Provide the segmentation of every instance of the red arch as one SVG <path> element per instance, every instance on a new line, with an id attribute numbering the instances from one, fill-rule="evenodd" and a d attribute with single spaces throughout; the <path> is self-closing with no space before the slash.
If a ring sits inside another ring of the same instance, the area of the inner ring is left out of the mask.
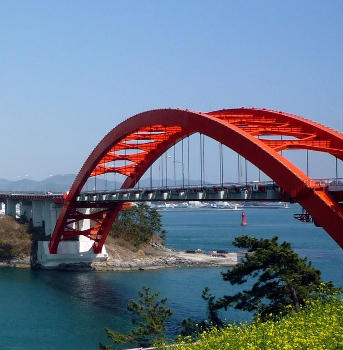
<path id="1" fill-rule="evenodd" d="M 186 136 L 196 132 L 202 133 L 224 144 L 244 157 L 264 172 L 276 182 L 311 214 L 318 224 L 323 227 L 338 244 L 343 248 L 343 237 L 341 233 L 343 225 L 343 212 L 341 207 L 315 182 L 308 177 L 298 168 L 277 152 L 288 148 L 309 149 L 329 153 L 343 160 L 343 137 L 340 133 L 312 121 L 289 114 L 261 109 L 250 109 L 242 108 L 223 110 L 207 113 L 192 112 L 187 110 L 169 109 L 153 110 L 136 115 L 124 121 L 107 134 L 90 155 L 77 176 L 65 201 L 50 242 L 50 253 L 56 253 L 60 241 L 82 234 L 94 240 L 94 252 L 100 252 L 105 241 L 111 226 L 122 206 L 117 202 L 97 213 L 89 214 L 80 213 L 76 199 L 89 177 L 111 172 L 121 173 L 127 176 L 121 188 L 132 188 L 153 162 L 171 146 Z M 89 230 L 81 231 L 70 225 L 84 218 L 89 218 L 98 223 Z M 272 140 L 263 138 L 263 135 L 292 136 L 292 139 Z M 130 163 L 124 166 L 110 165 L 120 159 Z M 132 154 L 126 154 L 126 150 L 137 150 Z"/>

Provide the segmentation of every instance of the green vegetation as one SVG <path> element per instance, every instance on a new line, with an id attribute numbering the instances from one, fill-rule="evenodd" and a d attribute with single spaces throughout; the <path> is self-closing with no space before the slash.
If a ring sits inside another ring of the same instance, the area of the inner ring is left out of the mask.
<path id="1" fill-rule="evenodd" d="M 165 327 L 164 323 L 171 317 L 172 311 L 166 306 L 167 298 L 157 299 L 159 295 L 159 292 L 151 292 L 149 287 L 143 286 L 141 290 L 138 292 L 139 298 L 138 300 L 132 300 L 127 304 L 127 308 L 133 315 L 131 322 L 137 327 L 126 333 L 121 333 L 105 328 L 108 337 L 113 343 L 117 344 L 130 343 L 145 347 L 152 345 L 156 345 L 163 344 L 165 341 L 164 331 L 165 333 Z M 105 350 L 110 350 L 114 348 L 111 346 L 106 346 L 100 343 L 99 348 Z"/>
<path id="2" fill-rule="evenodd" d="M 208 302 L 208 319 L 197 323 L 189 318 L 181 323 L 183 330 L 176 343 L 168 349 L 203 350 L 288 350 L 343 350 L 343 323 L 338 321 L 343 319 L 343 305 L 340 289 L 334 288 L 331 282 L 327 283 L 321 281 L 320 272 L 312 267 L 310 262 L 298 256 L 287 242 L 279 244 L 277 236 L 271 239 L 258 239 L 245 236 L 235 238 L 233 245 L 249 250 L 240 263 L 222 275 L 224 279 L 232 284 L 242 284 L 252 277 L 254 284 L 250 290 L 245 290 L 232 296 L 224 296 L 216 300 L 215 296 L 211 295 L 208 288 L 204 289 L 202 297 Z M 127 309 L 135 314 L 132 323 L 139 327 L 124 334 L 105 329 L 109 339 L 116 344 L 129 343 L 144 346 L 165 344 L 164 323 L 173 313 L 165 305 L 166 299 L 155 300 L 159 293 L 151 293 L 149 288 L 143 287 L 138 301 L 130 301 Z M 218 310 L 231 307 L 256 313 L 251 323 L 225 324 L 218 316 Z M 102 350 L 113 350 L 112 346 L 99 345 Z"/>
<path id="3" fill-rule="evenodd" d="M 130 241 L 136 249 L 142 244 L 147 243 L 152 239 L 154 235 L 159 235 L 163 244 L 165 243 L 166 231 L 162 229 L 161 215 L 155 210 L 144 204 L 140 204 L 124 210 L 123 209 L 114 223 L 110 232 L 110 235 L 115 238 L 121 238 Z"/>
<path id="4" fill-rule="evenodd" d="M 289 305 L 290 313 L 278 319 L 271 319 L 264 322 L 259 318 L 255 319 L 252 323 L 230 324 L 220 329 L 216 327 L 202 333 L 197 341 L 193 342 L 191 337 L 181 338 L 180 336 L 176 345 L 167 349 L 188 350 L 297 350 L 343 350 L 343 304 L 342 300 L 334 296 L 324 299 L 320 298 L 312 300 L 305 301 L 304 306 L 301 306 L 299 312 L 295 311 L 293 305 Z"/>
<path id="5" fill-rule="evenodd" d="M 7 216 L 0 216 L 0 260 L 10 260 L 14 258 L 25 256 L 29 256 L 31 249 L 31 237 L 29 228 L 29 224 L 19 224 L 13 217 Z"/>
<path id="6" fill-rule="evenodd" d="M 313 268 L 306 258 L 300 258 L 298 254 L 294 252 L 288 242 L 278 243 L 278 238 L 266 239 L 258 239 L 246 236 L 240 236 L 235 239 L 233 243 L 236 247 L 247 249 L 248 252 L 239 264 L 222 274 L 224 280 L 228 281 L 232 284 L 242 284 L 252 277 L 255 282 L 250 290 L 244 290 L 232 296 L 224 296 L 215 301 L 213 295 L 209 294 L 209 289 L 205 289 L 203 296 L 208 301 L 212 314 L 216 316 L 215 312 L 222 308 L 235 307 L 233 308 L 249 311 L 254 311 L 262 320 L 266 320 L 270 315 L 277 316 L 283 315 L 288 313 L 292 310 L 299 311 L 301 306 L 315 293 L 322 284 L 320 271 Z M 331 282 L 325 284 L 329 292 L 335 291 Z M 218 320 L 214 317 L 211 321 L 218 325 Z"/>

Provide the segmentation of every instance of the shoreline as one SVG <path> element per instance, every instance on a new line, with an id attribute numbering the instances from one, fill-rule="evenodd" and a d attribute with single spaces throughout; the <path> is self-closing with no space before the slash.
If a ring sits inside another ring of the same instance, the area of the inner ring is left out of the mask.
<path id="1" fill-rule="evenodd" d="M 110 258 L 106 261 L 102 262 L 96 262 L 91 265 L 95 271 L 126 271 L 149 270 L 168 268 L 197 267 L 208 267 L 231 266 L 238 264 L 238 254 L 233 252 L 225 254 L 223 257 L 216 257 L 202 253 L 187 253 L 183 251 L 178 251 L 166 249 L 161 255 L 152 257 L 143 257 L 134 259 L 130 261 L 126 261 Z"/>
<path id="2" fill-rule="evenodd" d="M 31 269 L 31 265 L 30 256 L 24 256 L 22 257 L 18 257 L 8 260 L 4 260 L 0 261 L 0 268 L 12 268 L 27 269 Z"/>
<path id="3" fill-rule="evenodd" d="M 82 263 L 78 264 L 62 264 L 50 270 L 75 271 L 113 272 L 120 271 L 136 271 L 153 270 L 169 268 L 216 267 L 227 267 L 236 265 L 238 262 L 238 253 L 232 252 L 222 255 L 226 256 L 213 256 L 203 253 L 187 253 L 184 251 L 177 251 L 166 248 L 164 249 L 156 249 L 155 255 L 146 255 L 139 250 L 134 259 L 127 260 L 125 259 L 117 259 L 110 255 L 108 260 L 100 262 L 93 262 L 89 264 Z M 31 269 L 30 256 L 26 256 L 4 261 L 0 261 L 0 268 L 8 268 Z M 40 270 L 45 268 L 38 267 Z"/>

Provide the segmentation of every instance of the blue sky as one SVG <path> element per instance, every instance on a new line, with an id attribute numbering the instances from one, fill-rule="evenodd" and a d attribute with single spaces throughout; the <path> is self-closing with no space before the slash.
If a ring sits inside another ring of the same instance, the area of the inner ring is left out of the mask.
<path id="1" fill-rule="evenodd" d="M 123 119 L 145 110 L 164 107 L 178 107 L 203 111 L 244 106 L 277 109 L 303 116 L 342 131 L 342 27 L 343 2 L 337 0 L 305 1 L 199 1 L 19 1 L 1 0 L 0 5 L 0 112 L 1 178 L 18 179 L 26 175 L 34 179 L 42 179 L 52 174 L 77 173 L 85 159 L 104 135 Z M 324 158 L 329 170 L 322 172 L 324 165 L 312 157 L 311 169 L 314 177 L 332 176 L 333 160 Z M 304 166 L 304 154 L 294 152 L 290 157 L 300 166 Z M 208 165 L 208 177 L 215 177 L 215 171 Z M 209 147 L 216 147 L 209 142 Z"/>

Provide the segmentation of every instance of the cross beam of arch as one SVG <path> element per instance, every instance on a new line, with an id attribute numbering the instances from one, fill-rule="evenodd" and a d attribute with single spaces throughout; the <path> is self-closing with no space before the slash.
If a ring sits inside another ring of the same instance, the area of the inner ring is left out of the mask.
<path id="1" fill-rule="evenodd" d="M 118 173 L 126 176 L 121 188 L 125 189 L 132 188 L 155 161 L 173 145 L 191 134 L 199 132 L 225 145 L 245 158 L 275 181 L 279 186 L 312 215 L 317 224 L 323 228 L 343 248 L 343 210 L 323 188 L 278 152 L 288 149 L 305 149 L 328 153 L 337 158 L 343 160 L 343 135 L 325 126 L 291 114 L 263 109 L 247 108 L 238 109 L 226 109 L 205 113 L 176 109 L 163 109 L 147 111 L 136 115 L 122 122 L 108 133 L 95 148 L 82 167 L 64 201 L 63 207 L 57 222 L 49 246 L 51 254 L 57 253 L 59 243 L 79 235 L 87 236 L 94 241 L 93 249 L 96 254 L 100 252 L 115 219 L 122 208 L 122 204 L 116 203 L 88 214 L 81 212 L 76 199 L 89 178 L 108 173 Z M 93 224 L 91 228 L 83 231 L 78 229 L 75 223 L 86 218 L 92 219 Z M 268 135 L 289 137 L 275 141 L 264 137 Z"/>

